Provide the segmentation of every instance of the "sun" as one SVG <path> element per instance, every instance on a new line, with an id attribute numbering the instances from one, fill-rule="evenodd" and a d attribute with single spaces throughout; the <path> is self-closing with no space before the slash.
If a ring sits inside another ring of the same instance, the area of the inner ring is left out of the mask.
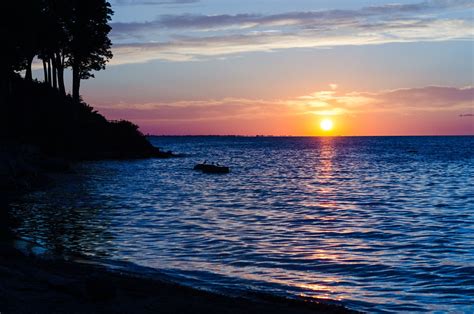
<path id="1" fill-rule="evenodd" d="M 324 131 L 331 131 L 333 129 L 334 125 L 333 121 L 330 119 L 323 119 L 320 124 L 320 128 Z"/>

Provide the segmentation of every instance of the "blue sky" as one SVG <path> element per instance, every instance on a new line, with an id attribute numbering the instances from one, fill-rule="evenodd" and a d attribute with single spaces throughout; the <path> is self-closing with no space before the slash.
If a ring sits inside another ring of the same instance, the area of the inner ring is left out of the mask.
<path id="1" fill-rule="evenodd" d="M 84 82 L 84 97 L 110 118 L 128 117 L 140 125 L 145 132 L 158 133 L 228 134 L 232 133 L 311 134 L 311 120 L 330 115 L 342 122 L 351 120 L 351 126 L 340 127 L 344 134 L 473 133 L 473 119 L 448 119 L 454 126 L 450 129 L 442 123 L 442 116 L 457 117 L 461 114 L 472 113 L 471 89 L 474 79 L 473 15 L 474 2 L 464 0 L 335 1 L 301 0 L 200 0 L 113 0 L 112 4 L 115 14 L 111 23 L 114 57 L 106 71 L 97 73 L 96 79 Z M 424 113 L 408 98 L 396 104 L 398 112 L 374 107 L 374 98 L 382 104 L 381 96 L 397 90 L 417 90 L 410 98 L 433 86 L 452 88 L 445 90 L 451 97 L 454 90 L 463 95 L 434 108 L 426 101 Z M 363 130 L 353 126 L 356 116 L 365 121 L 380 111 L 385 113 L 387 121 L 396 121 L 396 115 L 411 115 L 414 127 L 397 130 L 395 123 L 391 129 Z M 179 119 L 183 106 L 196 115 L 195 120 L 185 115 Z M 241 123 L 249 124 L 248 130 L 229 127 Z M 293 123 L 278 123 L 285 117 Z M 424 118 L 417 127 L 417 115 Z"/>

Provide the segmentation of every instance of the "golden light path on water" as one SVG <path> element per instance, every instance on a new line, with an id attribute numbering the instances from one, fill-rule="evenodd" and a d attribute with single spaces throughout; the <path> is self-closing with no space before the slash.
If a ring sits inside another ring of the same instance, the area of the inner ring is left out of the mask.
<path id="1" fill-rule="evenodd" d="M 297 285 L 298 288 L 306 289 L 312 291 L 312 294 L 301 293 L 300 295 L 304 297 L 310 297 L 316 299 L 333 299 L 342 300 L 345 294 L 350 294 L 349 291 L 341 289 L 339 290 L 335 284 L 340 280 L 336 277 L 328 277 L 324 278 L 320 278 L 317 283 L 302 283 Z M 321 163 L 319 166 L 319 171 L 316 172 L 318 179 L 328 183 L 333 178 L 333 163 L 332 161 L 335 156 L 332 137 L 326 137 L 321 139 L 321 147 L 319 159 Z M 336 261 L 340 257 L 334 252 L 330 252 L 326 249 L 317 249 L 308 258 L 312 260 L 317 260 Z M 328 131 L 332 130 L 333 126 L 333 120 L 325 119 L 322 120 L 320 125 L 323 130 Z M 327 208 L 332 208 L 336 210 L 337 203 L 329 202 L 322 204 L 320 201 L 317 205 Z M 332 193 L 332 188 L 322 185 L 319 191 L 321 195 Z M 338 297 L 334 299 L 335 291 Z"/>

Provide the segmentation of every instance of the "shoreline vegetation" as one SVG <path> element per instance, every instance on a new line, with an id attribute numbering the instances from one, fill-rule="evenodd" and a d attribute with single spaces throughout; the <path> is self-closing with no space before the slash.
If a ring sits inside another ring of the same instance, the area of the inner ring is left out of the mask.
<path id="1" fill-rule="evenodd" d="M 165 152 L 153 146 L 139 130 L 137 126 L 127 120 L 109 121 L 83 101 L 76 101 L 70 96 L 65 96 L 42 82 L 24 80 L 20 76 L 16 76 L 11 82 L 11 93 L 8 101 L 0 106 L 1 114 L 0 123 L 0 142 L 5 146 L 29 146 L 31 150 L 35 150 L 46 155 L 69 160 L 119 159 L 148 158 L 167 158 L 177 156 L 170 152 Z"/>
<path id="2" fill-rule="evenodd" d="M 7 102 L 0 103 L 0 190 L 11 192 L 28 190 L 32 188 L 42 187 L 52 183 L 51 173 L 72 171 L 71 163 L 87 160 L 155 158 L 169 158 L 178 156 L 169 151 L 163 151 L 152 145 L 133 123 L 124 120 L 118 121 L 109 121 L 90 106 L 84 102 L 75 100 L 70 96 L 65 96 L 45 83 L 23 79 L 18 75 L 14 75 L 10 82 L 10 90 Z"/>

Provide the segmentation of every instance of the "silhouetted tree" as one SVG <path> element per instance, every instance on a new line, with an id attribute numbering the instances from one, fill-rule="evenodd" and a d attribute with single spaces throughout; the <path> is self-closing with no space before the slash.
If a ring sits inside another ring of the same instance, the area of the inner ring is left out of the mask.
<path id="1" fill-rule="evenodd" d="M 70 52 L 71 36 L 68 32 L 66 21 L 71 18 L 71 10 L 75 10 L 70 1 L 66 0 L 48 0 L 48 12 L 50 19 L 55 22 L 50 24 L 49 31 L 55 39 L 54 43 L 49 45 L 50 47 L 49 55 L 55 75 L 53 79 L 53 86 L 55 85 L 54 81 L 57 81 L 57 86 L 61 94 L 65 96 L 64 71 L 66 65 L 66 61 L 68 57 L 68 53 Z"/>
<path id="2" fill-rule="evenodd" d="M 44 0 L 43 19 L 40 36 L 41 46 L 39 58 L 43 60 L 43 66 L 45 82 L 54 88 L 58 88 L 61 94 L 65 96 L 64 74 L 66 51 L 68 51 L 70 42 L 67 33 L 66 27 L 64 21 L 69 18 L 69 11 L 74 9 L 69 5 L 67 0 Z"/>
<path id="3" fill-rule="evenodd" d="M 32 81 L 32 65 L 34 58 L 38 53 L 41 47 L 41 29 L 43 29 L 45 4 L 43 0 L 20 0 L 17 2 L 21 4 L 21 18 L 20 22 L 22 26 L 18 35 L 22 43 L 22 56 L 25 60 L 25 79 Z"/>
<path id="4" fill-rule="evenodd" d="M 10 76 L 19 71 L 25 71 L 25 79 L 32 81 L 32 66 L 35 56 L 43 61 L 44 81 L 65 96 L 64 71 L 65 67 L 71 67 L 73 74 L 73 98 L 79 101 L 80 81 L 94 76 L 92 72 L 104 69 L 107 62 L 112 56 L 111 47 L 111 42 L 108 36 L 111 29 L 108 24 L 113 13 L 110 4 L 105 0 L 7 0 L 0 6 L 0 35 L 2 39 L 2 49 L 0 49 L 0 89 L 2 96 L 6 95 L 9 89 Z"/>
<path id="5" fill-rule="evenodd" d="M 21 23 L 22 19 L 21 8 L 21 3 L 14 1 L 6 1 L 2 6 L 0 12 L 0 37 L 2 41 L 2 46 L 0 49 L 0 82 L 1 102 L 6 103 L 8 96 L 11 92 L 11 82 L 15 71 L 23 70 L 25 65 L 25 61 L 22 49 L 23 44 L 21 34 Z"/>
<path id="6" fill-rule="evenodd" d="M 80 96 L 80 81 L 89 78 L 94 77 L 93 71 L 98 71 L 104 69 L 107 62 L 112 57 L 111 46 L 111 42 L 108 36 L 111 28 L 108 24 L 113 12 L 109 3 L 105 0 L 70 0 L 72 9 L 68 18 L 65 22 L 66 28 L 70 39 L 68 55 L 67 65 L 72 67 L 73 87 L 73 99 L 79 100 Z"/>
<path id="7" fill-rule="evenodd" d="M 101 70 L 112 56 L 111 45 L 108 35 L 111 29 L 107 24 L 113 13 L 107 0 L 5 0 L 0 4 L 0 36 L 2 43 L 0 50 L 0 140 L 13 141 L 35 145 L 44 153 L 71 158 L 115 158 L 146 157 L 153 156 L 166 158 L 172 156 L 155 149 L 138 130 L 138 127 L 128 122 L 110 122 L 79 99 L 80 80 L 93 77 L 93 71 Z M 45 84 L 32 81 L 32 65 L 35 57 L 43 60 Z M 65 67 L 73 67 L 73 89 L 74 97 L 65 96 L 63 73 Z M 18 74 L 25 70 L 25 80 Z"/>

